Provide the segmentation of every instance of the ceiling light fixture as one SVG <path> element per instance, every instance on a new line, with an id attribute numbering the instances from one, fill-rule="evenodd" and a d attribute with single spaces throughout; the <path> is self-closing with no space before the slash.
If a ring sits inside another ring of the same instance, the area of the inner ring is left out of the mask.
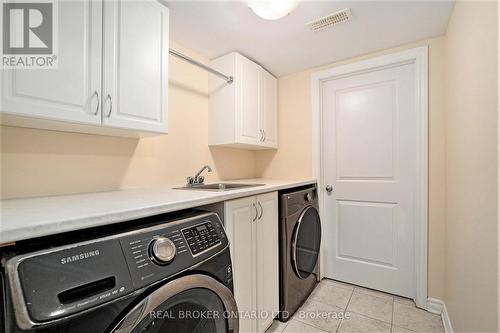
<path id="1" fill-rule="evenodd" d="M 259 1 L 248 1 L 248 5 L 252 10 L 255 14 L 264 19 L 269 20 L 276 20 L 286 16 L 290 14 L 298 5 L 298 0 L 261 0 Z"/>

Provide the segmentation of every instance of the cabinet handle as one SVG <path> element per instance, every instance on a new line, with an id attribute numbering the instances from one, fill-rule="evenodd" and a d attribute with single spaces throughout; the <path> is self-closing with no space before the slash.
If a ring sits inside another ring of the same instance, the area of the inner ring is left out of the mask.
<path id="1" fill-rule="evenodd" d="M 109 100 L 110 104 L 109 110 L 107 114 L 108 119 L 111 115 L 112 109 L 112 100 L 110 94 L 107 94 L 106 99 L 104 103 L 105 104 L 107 100 Z"/>
<path id="2" fill-rule="evenodd" d="M 252 221 L 253 222 L 255 222 L 257 220 L 258 214 L 258 210 L 255 204 L 256 203 L 252 203 L 253 206 L 255 210 L 255 216 Z"/>
<path id="3" fill-rule="evenodd" d="M 261 210 L 260 214 L 258 218 L 260 220 L 262 218 L 263 214 L 263 208 L 259 200 L 258 204 Z"/>
<path id="4" fill-rule="evenodd" d="M 259 141 L 262 142 L 263 140 L 263 131 L 262 130 L 258 130 L 260 131 L 260 136 Z"/>
<path id="5" fill-rule="evenodd" d="M 91 97 L 93 97 L 95 95 L 97 99 L 97 105 L 94 113 L 93 114 L 93 115 L 97 115 L 100 107 L 100 101 L 98 92 L 97 90 L 95 91 L 94 92 Z"/>
<path id="6" fill-rule="evenodd" d="M 267 141 L 266 140 L 266 133 L 264 129 L 263 131 L 263 142 Z"/>

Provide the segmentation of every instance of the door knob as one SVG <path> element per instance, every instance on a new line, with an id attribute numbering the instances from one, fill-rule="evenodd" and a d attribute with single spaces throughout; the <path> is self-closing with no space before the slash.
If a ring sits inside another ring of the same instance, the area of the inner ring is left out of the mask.
<path id="1" fill-rule="evenodd" d="M 333 190 L 333 186 L 331 185 L 327 185 L 326 188 L 325 188 L 328 193 L 331 193 Z"/>

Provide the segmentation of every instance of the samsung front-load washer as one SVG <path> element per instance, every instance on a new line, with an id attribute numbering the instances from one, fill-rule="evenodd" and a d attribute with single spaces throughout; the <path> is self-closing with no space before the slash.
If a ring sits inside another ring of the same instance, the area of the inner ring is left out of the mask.
<path id="1" fill-rule="evenodd" d="M 93 332 L 143 332 L 180 333 L 185 332 L 216 333 L 238 332 L 237 306 L 233 294 L 232 270 L 227 237 L 217 213 L 197 213 L 174 220 L 158 221 L 138 229 L 76 243 L 16 255 L 6 261 L 6 274 L 1 276 L 4 311 L 4 332 Z"/>
<path id="2" fill-rule="evenodd" d="M 317 284 L 319 267 L 318 260 L 321 238 L 321 225 L 319 213 L 317 190 L 316 186 L 309 186 L 280 193 L 279 249 L 280 259 L 280 306 L 279 319 L 286 322 L 308 297 Z"/>

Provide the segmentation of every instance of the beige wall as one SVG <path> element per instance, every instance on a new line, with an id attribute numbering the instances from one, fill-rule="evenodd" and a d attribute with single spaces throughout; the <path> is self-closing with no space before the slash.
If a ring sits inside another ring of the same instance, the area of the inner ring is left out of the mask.
<path id="1" fill-rule="evenodd" d="M 206 72 L 170 56 L 169 91 L 169 134 L 165 135 L 141 139 L 131 139 L 1 126 L 1 196 L 5 198 L 111 190 L 130 187 L 143 187 L 184 182 L 186 176 L 194 174 L 203 164 L 215 165 L 215 172 L 209 175 L 208 180 L 221 179 L 246 178 L 255 176 L 254 152 L 225 148 L 209 148 L 207 142 L 208 104 L 208 78 Z M 175 44 L 178 49 L 202 61 L 208 61 Z"/>
<path id="2" fill-rule="evenodd" d="M 279 79 L 279 150 L 254 152 L 224 148 L 207 148 L 207 73 L 171 57 L 169 84 L 169 134 L 140 140 L 9 127 L 1 127 L 1 194 L 3 198 L 110 190 L 131 187 L 142 187 L 183 182 L 185 177 L 207 163 L 215 166 L 215 172 L 209 175 L 209 180 L 243 178 L 258 176 L 273 178 L 304 178 L 312 176 L 310 75 L 314 71 L 422 45 L 429 45 L 429 296 L 445 300 L 456 331 L 494 330 L 496 323 L 496 278 L 495 274 L 496 228 L 493 218 L 496 214 L 496 123 L 497 92 L 495 43 L 491 34 L 496 18 L 493 4 L 457 3 L 446 36 L 427 40 L 286 76 Z M 201 60 L 206 60 L 176 45 L 179 49 Z"/>
<path id="3" fill-rule="evenodd" d="M 455 332 L 488 331 L 497 333 L 497 212 L 497 185 L 498 91 L 497 14 L 496 3 L 457 2 L 449 23 L 446 38 L 446 97 L 447 102 L 446 133 L 446 175 L 447 179 L 446 198 L 447 211 L 446 242 L 446 303 Z"/>
<path id="4" fill-rule="evenodd" d="M 310 81 L 312 72 L 380 55 L 428 44 L 429 50 L 429 259 L 428 266 L 429 282 L 428 286 L 429 296 L 444 299 L 445 253 L 445 144 L 444 127 L 445 123 L 444 104 L 444 38 L 435 38 L 376 53 L 342 62 L 332 64 L 279 78 L 279 143 L 280 147 L 278 151 L 264 151 L 256 153 L 256 166 L 258 174 L 271 178 L 304 178 L 312 176 L 312 123 Z"/>

